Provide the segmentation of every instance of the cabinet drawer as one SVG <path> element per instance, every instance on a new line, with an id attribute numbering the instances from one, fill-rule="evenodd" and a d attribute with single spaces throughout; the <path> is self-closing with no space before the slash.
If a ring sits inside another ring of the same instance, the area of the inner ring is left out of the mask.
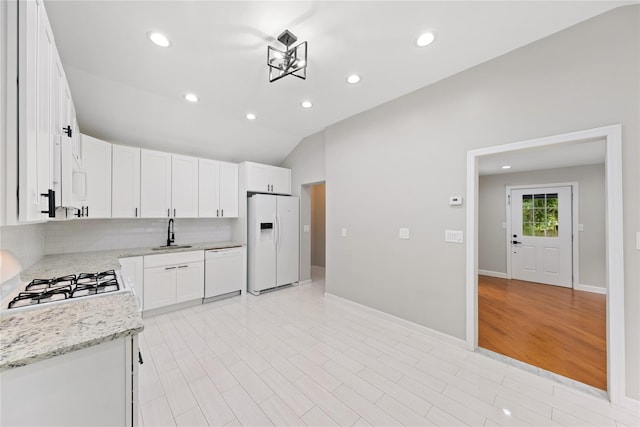
<path id="1" fill-rule="evenodd" d="M 203 261 L 204 259 L 204 250 L 199 250 L 197 251 L 181 252 L 175 253 L 152 255 L 144 256 L 144 268 L 148 268 L 180 264 Z"/>

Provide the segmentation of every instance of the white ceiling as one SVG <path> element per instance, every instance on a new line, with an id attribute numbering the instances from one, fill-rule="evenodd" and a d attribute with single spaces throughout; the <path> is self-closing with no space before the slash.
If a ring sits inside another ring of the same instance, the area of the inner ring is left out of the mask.
<path id="1" fill-rule="evenodd" d="M 599 164 L 603 164 L 605 160 L 605 154 L 606 142 L 602 139 L 571 143 L 513 151 L 480 157 L 478 169 L 479 175 L 488 175 L 523 172 L 527 171 Z M 511 169 L 501 169 L 506 165 L 510 165 Z"/>
<path id="2" fill-rule="evenodd" d="M 73 96 L 82 132 L 117 143 L 232 161 L 252 160 L 277 165 L 303 138 L 346 118 L 491 59 L 611 9 L 630 2 L 592 1 L 472 2 L 382 1 L 352 2 L 325 1 L 253 2 L 235 1 L 45 1 L 46 7 Z M 267 82 L 266 49 L 285 28 L 293 32 L 300 41 L 308 41 L 309 57 L 307 81 L 290 76 L 273 83 Z M 173 46 L 163 49 L 152 44 L 145 36 L 150 31 L 160 31 L 169 37 Z M 436 43 L 422 49 L 415 46 L 416 37 L 428 29 L 437 32 Z M 363 77 L 358 85 L 346 85 L 345 78 L 354 71 Z M 182 98 L 186 92 L 196 93 L 202 101 L 192 105 Z M 299 107 L 303 99 L 311 100 L 315 106 L 307 111 Z M 258 115 L 252 123 L 244 118 L 249 111 Z"/>

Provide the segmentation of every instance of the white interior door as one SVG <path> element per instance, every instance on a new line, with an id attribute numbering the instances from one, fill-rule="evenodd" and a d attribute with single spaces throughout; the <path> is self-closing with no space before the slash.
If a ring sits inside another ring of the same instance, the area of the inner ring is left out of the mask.
<path id="1" fill-rule="evenodd" d="M 572 287 L 572 188 L 568 186 L 554 187 L 512 189 L 510 197 L 511 203 L 511 228 L 510 249 L 512 260 L 512 278 L 527 281 L 567 287 Z"/>

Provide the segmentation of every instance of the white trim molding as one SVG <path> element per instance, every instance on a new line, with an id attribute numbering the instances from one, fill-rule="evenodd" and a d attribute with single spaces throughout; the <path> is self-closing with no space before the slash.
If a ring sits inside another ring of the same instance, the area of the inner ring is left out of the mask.
<path id="1" fill-rule="evenodd" d="M 447 343 L 461 348 L 465 348 L 465 341 L 461 339 L 410 321 L 376 309 L 330 293 L 325 292 L 325 298 L 334 301 L 359 309 L 367 313 L 409 328 L 438 339 Z"/>
<path id="2" fill-rule="evenodd" d="M 581 142 L 596 139 L 606 139 L 605 177 L 606 181 L 606 236 L 607 294 L 607 387 L 609 398 L 613 404 L 619 405 L 630 401 L 626 395 L 625 378 L 624 268 L 623 247 L 623 204 L 622 181 L 622 128 L 620 124 L 602 127 L 473 150 L 467 152 L 467 177 L 466 232 L 467 236 L 466 251 L 466 348 L 474 352 L 478 342 L 477 313 L 478 241 L 478 161 L 484 156 L 539 147 Z"/>
<path id="3" fill-rule="evenodd" d="M 589 285 L 579 284 L 574 286 L 574 289 L 578 291 L 582 291 L 606 295 L 608 290 L 604 287 L 595 286 Z"/>
<path id="4" fill-rule="evenodd" d="M 498 272 L 487 270 L 478 269 L 478 274 L 481 275 L 498 278 L 505 279 L 507 279 L 507 274 L 502 272 Z"/>

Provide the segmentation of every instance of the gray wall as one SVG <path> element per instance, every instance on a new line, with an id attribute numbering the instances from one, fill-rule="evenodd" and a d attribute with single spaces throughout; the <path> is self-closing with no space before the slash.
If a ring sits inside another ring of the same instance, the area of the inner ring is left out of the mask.
<path id="1" fill-rule="evenodd" d="M 584 225 L 584 231 L 579 233 L 579 284 L 606 288 L 605 229 L 605 171 L 604 164 L 565 168 L 483 176 L 479 177 L 478 220 L 478 269 L 501 273 L 506 273 L 507 256 L 506 243 L 506 230 L 502 228 L 502 223 L 506 221 L 506 187 L 510 185 L 521 185 L 578 182 L 579 192 L 579 214 L 578 223 Z"/>
<path id="2" fill-rule="evenodd" d="M 319 184 L 311 187 L 311 246 L 311 265 L 316 266 L 325 267 L 325 242 L 326 238 L 325 201 L 325 184 Z"/>
<path id="3" fill-rule="evenodd" d="M 640 60 L 639 9 L 637 5 L 617 9 L 329 127 L 325 130 L 327 199 L 326 284 L 328 292 L 392 314 L 459 338 L 465 337 L 465 245 L 444 242 L 444 229 L 465 230 L 465 210 L 447 205 L 447 196 L 466 194 L 466 153 L 470 150 L 618 123 L 623 125 L 623 148 L 626 358 L 627 396 L 640 398 L 639 303 L 639 258 L 635 243 L 635 232 L 640 229 L 638 175 L 639 151 L 639 86 Z M 294 170 L 294 177 L 316 160 L 312 157 L 288 163 Z M 412 236 L 409 240 L 398 240 L 398 227 L 408 227 Z M 348 238 L 341 237 L 341 228 L 348 228 Z"/>
<path id="4" fill-rule="evenodd" d="M 303 139 L 289 154 L 280 166 L 292 169 L 292 195 L 300 197 L 300 281 L 311 280 L 311 232 L 304 232 L 304 225 L 311 225 L 311 185 L 325 181 L 325 132 L 319 132 Z"/>

